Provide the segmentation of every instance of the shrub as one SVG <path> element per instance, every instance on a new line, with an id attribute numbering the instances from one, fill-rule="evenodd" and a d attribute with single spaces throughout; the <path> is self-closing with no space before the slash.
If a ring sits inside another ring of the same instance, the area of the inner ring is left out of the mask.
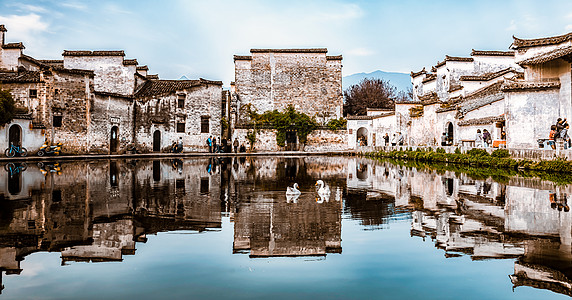
<path id="1" fill-rule="evenodd" d="M 445 149 L 441 148 L 437 148 L 436 152 L 439 153 L 446 153 Z"/>
<path id="2" fill-rule="evenodd" d="M 505 158 L 510 157 L 509 151 L 506 149 L 495 149 L 491 154 L 492 157 Z"/>
<path id="3" fill-rule="evenodd" d="M 472 150 L 467 151 L 467 155 L 475 157 L 480 157 L 489 156 L 489 154 L 486 150 L 477 148 L 470 149 Z"/>

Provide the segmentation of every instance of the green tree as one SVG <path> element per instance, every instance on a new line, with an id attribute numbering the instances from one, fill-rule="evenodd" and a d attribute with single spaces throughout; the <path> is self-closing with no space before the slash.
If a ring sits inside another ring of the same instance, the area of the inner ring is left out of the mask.
<path id="1" fill-rule="evenodd" d="M 2 126 L 8 123 L 13 119 L 16 112 L 15 102 L 12 96 L 8 91 L 0 89 L 0 126 Z"/>
<path id="2" fill-rule="evenodd" d="M 367 111 L 367 108 L 395 108 L 396 88 L 387 81 L 382 79 L 370 78 L 365 78 L 360 82 L 347 88 L 344 92 L 344 97 L 345 101 L 344 106 L 344 116 L 351 115 L 366 115 Z"/>

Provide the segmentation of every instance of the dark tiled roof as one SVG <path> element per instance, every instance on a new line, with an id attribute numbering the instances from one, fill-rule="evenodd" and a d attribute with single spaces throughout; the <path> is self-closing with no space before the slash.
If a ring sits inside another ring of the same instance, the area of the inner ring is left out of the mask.
<path id="1" fill-rule="evenodd" d="M 63 67 L 64 62 L 62 61 L 64 60 L 36 60 L 42 63 L 47 65 Z"/>
<path id="2" fill-rule="evenodd" d="M 326 59 L 329 60 L 343 60 L 343 59 L 342 55 L 338 55 L 336 56 L 326 56 Z"/>
<path id="3" fill-rule="evenodd" d="M 22 72 L 0 72 L 0 82 L 5 83 L 28 83 L 41 82 L 40 77 L 40 72 L 38 71 L 24 71 Z"/>
<path id="4" fill-rule="evenodd" d="M 482 88 L 462 98 L 460 102 L 457 105 L 457 109 L 458 111 L 456 117 L 460 119 L 467 113 L 489 104 L 499 101 L 504 99 L 504 93 L 502 93 L 501 88 L 503 82 L 498 82 Z"/>
<path id="5" fill-rule="evenodd" d="M 136 59 L 124 59 L 123 64 L 124 65 L 138 65 L 138 63 Z"/>
<path id="6" fill-rule="evenodd" d="M 133 97 L 133 95 L 124 95 L 116 93 L 105 92 L 99 91 L 97 91 L 93 92 L 97 95 L 113 97 L 121 98 L 125 98 L 132 99 Z"/>
<path id="7" fill-rule="evenodd" d="M 90 50 L 84 51 L 85 50 L 80 51 L 76 51 L 64 50 L 64 51 L 61 56 L 125 56 L 125 54 L 123 50 L 111 51 L 88 51 Z"/>
<path id="8" fill-rule="evenodd" d="M 447 61 L 469 62 L 471 62 L 475 60 L 471 57 L 457 57 L 446 55 L 444 60 L 440 62 L 439 62 L 433 67 L 438 68 L 446 64 Z"/>
<path id="9" fill-rule="evenodd" d="M 469 75 L 461 76 L 459 80 L 464 81 L 488 81 L 511 72 L 518 73 L 517 71 L 511 68 L 507 68 L 496 72 L 481 74 L 483 75 Z"/>
<path id="10" fill-rule="evenodd" d="M 559 80 L 555 80 L 553 81 L 532 82 L 520 81 L 506 81 L 502 86 L 502 91 L 513 91 L 534 90 L 540 90 L 555 89 L 560 88 L 561 84 Z"/>
<path id="11" fill-rule="evenodd" d="M 143 86 L 136 94 L 135 97 L 140 97 L 159 96 L 194 87 L 202 85 L 200 80 L 148 80 Z"/>
<path id="12" fill-rule="evenodd" d="M 0 24 L 0 32 L 6 32 L 7 30 L 5 26 L 6 25 Z"/>
<path id="13" fill-rule="evenodd" d="M 251 49 L 250 52 L 253 53 L 327 53 L 327 48 L 308 48 L 304 49 Z"/>
<path id="14" fill-rule="evenodd" d="M 234 55 L 234 60 L 252 60 L 252 56 L 248 56 Z"/>
<path id="15" fill-rule="evenodd" d="M 498 94 L 500 93 L 503 82 L 497 82 L 492 84 L 491 84 L 477 90 L 468 94 L 464 98 L 465 101 L 468 100 L 480 98 L 484 97 L 489 95 Z"/>
<path id="16" fill-rule="evenodd" d="M 42 69 L 47 69 L 62 72 L 77 74 L 89 75 L 94 76 L 94 72 L 90 70 L 72 69 L 63 68 L 63 61 L 61 61 L 62 65 L 59 65 L 60 60 L 47 60 L 47 62 L 54 62 L 53 64 L 49 63 L 45 63 L 45 61 L 38 60 L 33 58 L 33 57 L 26 55 L 21 55 L 20 58 L 26 60 L 35 64 Z"/>
<path id="17" fill-rule="evenodd" d="M 446 61 L 454 61 L 471 62 L 475 60 L 471 57 L 458 57 L 450 56 L 446 55 Z"/>
<path id="18" fill-rule="evenodd" d="M 426 72 L 425 67 L 420 71 L 418 72 L 414 72 L 412 71 L 411 73 L 411 77 L 414 78 L 423 74 L 424 74 L 428 73 Z"/>
<path id="19" fill-rule="evenodd" d="M 418 97 L 422 104 L 424 105 L 428 105 L 433 104 L 438 102 L 439 100 L 437 93 L 433 91 L 430 92 L 422 96 L 420 96 Z"/>
<path id="20" fill-rule="evenodd" d="M 472 56 L 514 56 L 515 52 L 513 51 L 485 51 L 472 49 L 471 57 Z"/>
<path id="21" fill-rule="evenodd" d="M 451 84 L 448 90 L 448 92 L 452 92 L 463 89 L 463 86 L 458 84 Z"/>
<path id="22" fill-rule="evenodd" d="M 538 46 L 551 45 L 558 44 L 572 39 L 572 33 L 568 33 L 563 35 L 551 37 L 544 38 L 530 39 L 523 39 L 517 38 L 513 36 L 514 42 L 513 40 L 512 47 L 513 49 L 517 49 L 521 48 Z"/>
<path id="23" fill-rule="evenodd" d="M 493 123 L 505 120 L 504 115 L 500 115 L 498 116 L 493 116 L 480 118 L 467 120 L 462 120 L 458 122 L 458 126 L 463 126 L 480 125 L 484 125 Z"/>
<path id="24" fill-rule="evenodd" d="M 143 65 L 145 66 L 138 66 L 137 65 L 136 70 L 143 70 L 148 71 L 148 69 L 149 69 L 147 65 Z"/>
<path id="25" fill-rule="evenodd" d="M 374 116 L 347 116 L 347 120 L 373 120 L 374 118 Z"/>
<path id="26" fill-rule="evenodd" d="M 428 73 L 422 81 L 424 83 L 431 81 L 436 79 L 437 75 L 433 73 Z"/>
<path id="27" fill-rule="evenodd" d="M 202 78 L 199 79 L 199 80 L 201 84 L 206 84 L 221 85 L 222 87 L 222 81 L 217 81 L 209 80 Z"/>
<path id="28" fill-rule="evenodd" d="M 9 43 L 2 45 L 2 48 L 5 49 L 25 49 L 25 48 L 22 42 L 18 42 L 20 43 Z"/>
<path id="29" fill-rule="evenodd" d="M 553 50 L 546 53 L 543 53 L 531 58 L 526 59 L 519 62 L 517 63 L 520 65 L 525 65 L 540 64 L 548 62 L 559 58 L 563 58 L 566 56 L 570 56 L 571 53 L 572 55 L 572 46 L 568 46 L 570 47 L 566 47 Z M 567 59 L 570 60 L 570 58 Z"/>

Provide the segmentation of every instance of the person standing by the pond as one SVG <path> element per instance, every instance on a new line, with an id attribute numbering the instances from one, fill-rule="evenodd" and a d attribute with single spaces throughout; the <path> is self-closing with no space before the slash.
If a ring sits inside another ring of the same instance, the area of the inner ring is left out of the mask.
<path id="1" fill-rule="evenodd" d="M 236 137 L 233 143 L 234 151 L 234 153 L 237 153 L 238 148 L 239 144 L 239 142 L 237 138 Z"/>
<path id="2" fill-rule="evenodd" d="M 564 149 L 568 149 L 570 146 L 570 138 L 568 133 L 569 129 L 569 125 L 566 123 L 564 128 L 562 130 L 560 134 L 560 138 L 562 138 L 564 142 Z"/>
<path id="3" fill-rule="evenodd" d="M 211 153 L 212 153 L 212 136 L 208 136 L 210 137 L 207 139 L 208 152 Z"/>
<path id="4" fill-rule="evenodd" d="M 441 145 L 443 146 L 447 146 L 448 138 L 445 132 L 444 131 L 441 137 Z"/>
<path id="5" fill-rule="evenodd" d="M 555 143 L 556 133 L 556 129 L 557 129 L 556 125 L 552 125 L 551 128 L 551 130 L 549 134 L 549 139 L 548 143 L 554 151 L 555 148 L 556 149 Z"/>
<path id="6" fill-rule="evenodd" d="M 477 129 L 477 132 L 475 138 L 475 147 L 481 148 L 482 146 L 483 148 L 483 136 L 480 129 Z"/>
<path id="7" fill-rule="evenodd" d="M 383 137 L 385 145 L 386 146 L 390 145 L 389 144 L 389 136 L 387 132 L 384 137 Z"/>
<path id="8" fill-rule="evenodd" d="M 487 129 L 483 129 L 483 135 L 484 147 L 489 147 L 491 144 L 491 136 Z"/>
<path id="9" fill-rule="evenodd" d="M 404 144 L 404 138 L 402 134 L 400 133 L 402 132 L 398 132 L 398 136 L 397 141 L 398 145 L 400 145 L 400 146 Z"/>
<path id="10" fill-rule="evenodd" d="M 218 148 L 216 137 L 214 137 L 213 140 L 213 153 L 214 153 L 218 152 L 217 146 Z"/>
<path id="11" fill-rule="evenodd" d="M 391 144 L 392 146 L 396 146 L 397 142 L 397 138 L 395 133 L 394 133 L 391 140 Z"/>

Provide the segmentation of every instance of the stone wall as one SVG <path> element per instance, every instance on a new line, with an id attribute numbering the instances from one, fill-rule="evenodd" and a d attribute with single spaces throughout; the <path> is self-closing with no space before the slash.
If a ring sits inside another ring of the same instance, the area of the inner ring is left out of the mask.
<path id="1" fill-rule="evenodd" d="M 95 87 L 95 91 L 114 93 L 125 95 L 129 95 L 133 94 L 135 85 L 135 67 L 130 65 L 126 66 L 123 63 L 124 57 L 120 55 L 102 56 L 91 56 L 79 55 L 81 56 L 67 55 L 64 51 L 64 67 L 71 69 L 93 70 L 95 74 L 95 79 L 94 83 Z"/>
<path id="2" fill-rule="evenodd" d="M 344 150 L 348 150 L 348 136 L 346 130 L 338 130 L 334 131 L 330 130 L 315 130 L 308 136 L 306 144 L 303 151 L 308 152 L 335 151 Z M 276 144 L 276 131 L 272 129 L 257 129 L 256 140 L 254 147 L 254 152 L 272 152 L 283 151 L 284 149 Z M 244 144 L 248 151 L 250 144 L 246 137 L 250 129 L 235 129 L 233 133 L 233 139 L 238 138 L 240 145 Z"/>
<path id="3" fill-rule="evenodd" d="M 109 95 L 95 94 L 93 106 L 90 108 L 91 116 L 88 134 L 89 140 L 89 152 L 98 153 L 110 153 L 111 132 L 113 127 L 117 127 L 119 144 L 117 149 L 119 153 L 123 153 L 126 149 L 128 145 L 132 143 L 133 139 L 133 126 L 134 100 L 130 98 L 113 96 Z"/>
<path id="4" fill-rule="evenodd" d="M 315 52 L 301 50 L 297 52 L 282 52 L 278 50 L 258 51 L 252 49 L 252 56 L 247 59 L 235 59 L 235 77 L 236 91 L 241 106 L 250 103 L 260 112 L 276 109 L 282 111 L 291 104 L 296 110 L 312 116 L 317 116 L 319 121 L 341 117 L 343 102 L 341 80 L 341 58 L 331 59 L 326 56 L 326 50 Z"/>
<path id="5" fill-rule="evenodd" d="M 150 96 L 137 101 L 136 139 L 138 148 L 143 151 L 153 151 L 153 138 L 156 133 L 160 135 L 160 148 L 165 152 L 170 145 L 181 137 L 184 145 L 184 151 L 207 151 L 206 141 L 210 135 L 220 140 L 221 126 L 220 122 L 221 116 L 221 110 L 222 90 L 220 85 L 214 84 L 204 84 L 199 86 L 155 97 Z M 201 117 L 209 117 L 209 133 L 201 133 Z M 185 94 L 185 108 L 177 108 L 178 94 Z M 185 132 L 177 132 L 177 123 L 185 123 Z"/>

